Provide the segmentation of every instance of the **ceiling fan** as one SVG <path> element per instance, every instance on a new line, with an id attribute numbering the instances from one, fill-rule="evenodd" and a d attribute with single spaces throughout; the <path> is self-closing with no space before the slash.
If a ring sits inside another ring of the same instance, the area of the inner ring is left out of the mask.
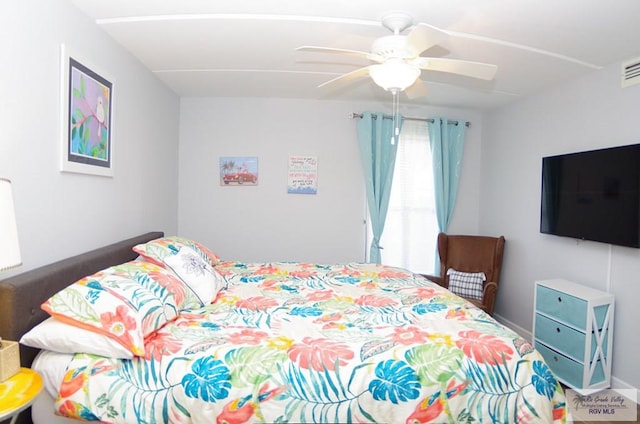
<path id="1" fill-rule="evenodd" d="M 437 45 L 449 36 L 446 32 L 433 26 L 422 23 L 418 24 L 405 36 L 400 33 L 412 25 L 412 18 L 406 13 L 392 13 L 385 16 L 382 20 L 383 26 L 392 31 L 394 35 L 384 36 L 375 40 L 372 45 L 370 52 L 318 46 L 302 46 L 295 49 L 301 51 L 332 53 L 363 57 L 375 63 L 344 74 L 318 85 L 322 87 L 340 82 L 346 82 L 369 75 L 377 85 L 394 94 L 404 90 L 409 98 L 415 98 L 426 94 L 426 89 L 422 83 L 417 83 L 422 70 L 444 72 L 484 80 L 493 80 L 497 71 L 497 65 L 463 60 L 421 56 L 423 52 Z"/>

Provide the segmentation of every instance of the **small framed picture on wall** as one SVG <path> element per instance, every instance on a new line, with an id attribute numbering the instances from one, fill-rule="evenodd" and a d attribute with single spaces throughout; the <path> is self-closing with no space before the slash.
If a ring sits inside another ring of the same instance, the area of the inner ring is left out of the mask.
<path id="1" fill-rule="evenodd" d="M 62 112 L 61 123 L 62 171 L 107 176 L 113 176 L 113 98 L 114 80 L 106 74 L 68 50 L 66 46 L 62 45 L 61 50 L 61 108 Z"/>
<path id="2" fill-rule="evenodd" d="M 287 194 L 317 194 L 317 156 L 307 156 L 289 155 L 288 181 Z"/>
<path id="3" fill-rule="evenodd" d="M 250 156 L 227 156 L 219 158 L 219 171 L 220 185 L 225 186 L 254 186 L 258 184 L 258 157 Z"/>

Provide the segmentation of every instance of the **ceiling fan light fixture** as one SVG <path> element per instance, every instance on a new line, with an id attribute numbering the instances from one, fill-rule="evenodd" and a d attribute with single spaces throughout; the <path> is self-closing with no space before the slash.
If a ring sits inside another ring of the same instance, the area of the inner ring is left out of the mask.
<path id="1" fill-rule="evenodd" d="M 388 60 L 384 63 L 369 66 L 369 74 L 375 83 L 387 91 L 403 91 L 414 83 L 420 75 L 421 71 L 418 67 L 405 62 L 401 60 Z"/>

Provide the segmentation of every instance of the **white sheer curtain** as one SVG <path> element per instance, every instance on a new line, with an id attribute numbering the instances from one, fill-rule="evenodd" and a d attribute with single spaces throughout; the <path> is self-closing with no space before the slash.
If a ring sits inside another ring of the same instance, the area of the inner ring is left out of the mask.
<path id="1" fill-rule="evenodd" d="M 383 248 L 382 253 L 382 263 L 405 268 L 417 273 L 433 273 L 437 252 L 436 243 L 438 228 L 435 206 L 432 163 L 427 126 L 427 122 L 414 120 L 404 120 L 398 144 L 394 175 L 385 227 L 380 244 Z"/>

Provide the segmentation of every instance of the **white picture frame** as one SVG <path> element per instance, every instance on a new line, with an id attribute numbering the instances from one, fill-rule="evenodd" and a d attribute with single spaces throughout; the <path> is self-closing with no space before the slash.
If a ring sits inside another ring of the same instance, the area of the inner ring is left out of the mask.
<path id="1" fill-rule="evenodd" d="M 114 95 L 115 80 L 105 72 L 75 53 L 62 43 L 60 69 L 61 79 L 60 83 L 61 125 L 61 171 L 110 177 L 114 176 L 114 139 L 113 134 L 114 112 Z"/>

